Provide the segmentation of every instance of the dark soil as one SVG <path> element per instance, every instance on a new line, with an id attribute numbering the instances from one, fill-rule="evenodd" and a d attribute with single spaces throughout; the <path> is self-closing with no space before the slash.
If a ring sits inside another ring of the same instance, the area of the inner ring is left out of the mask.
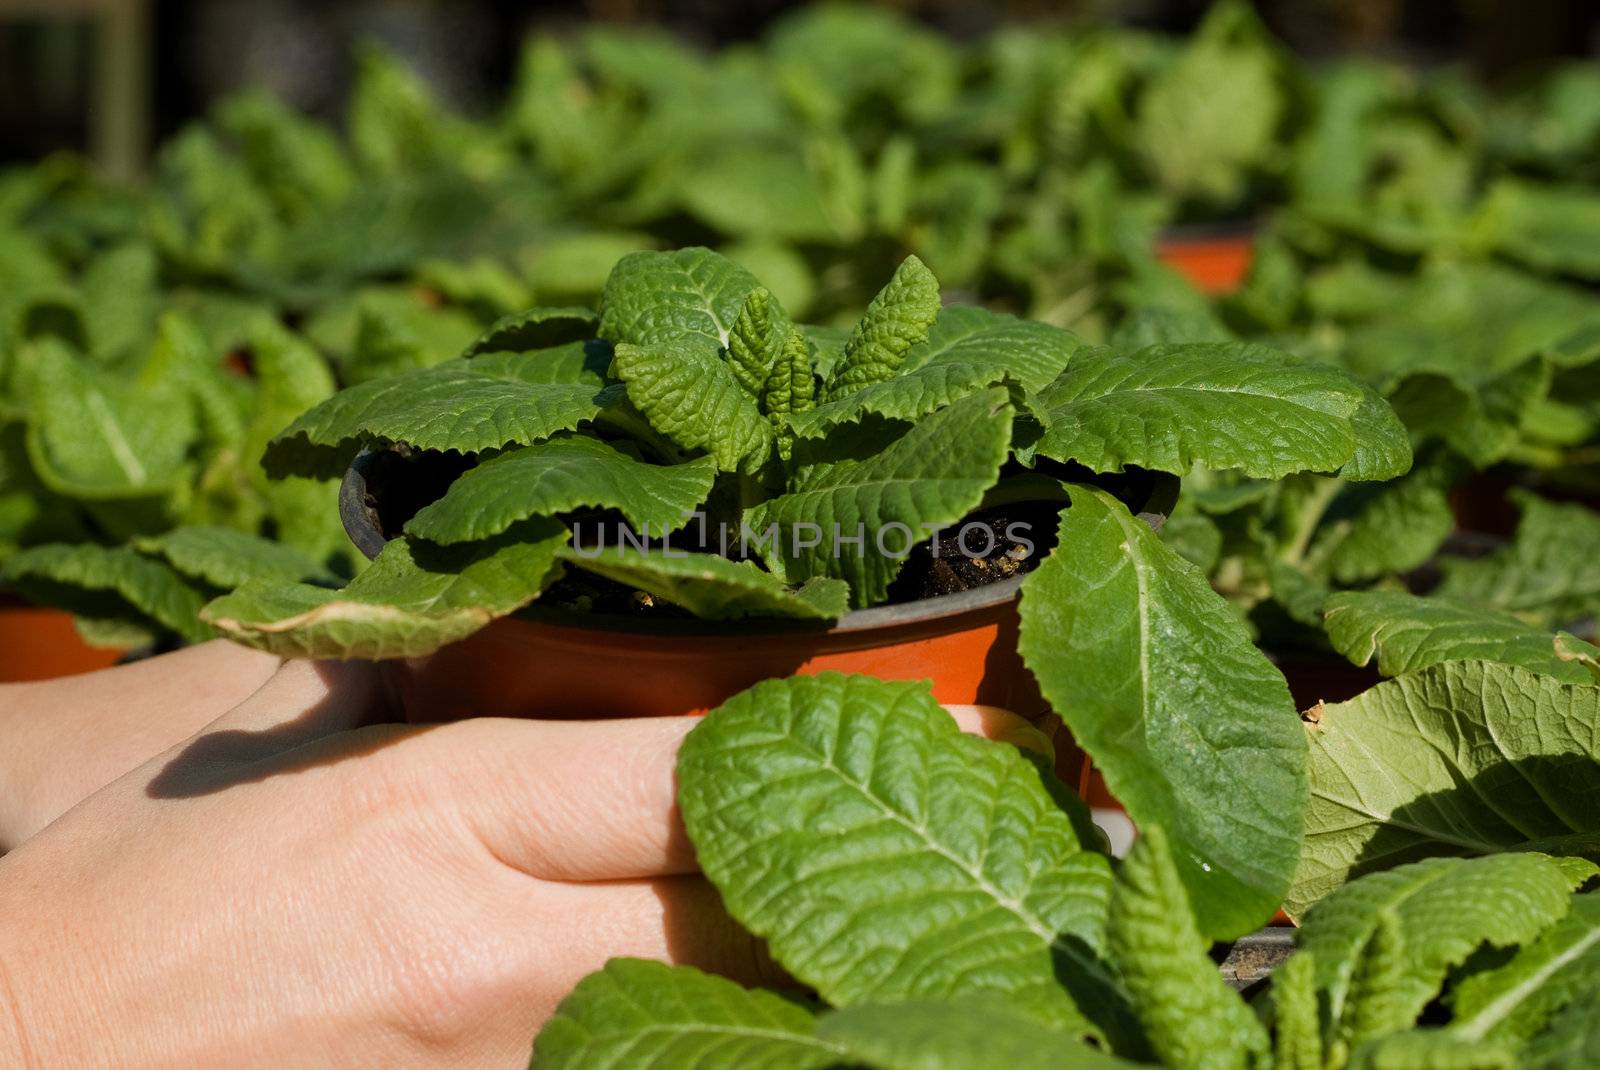
<path id="1" fill-rule="evenodd" d="M 1020 576 L 1032 570 L 1054 546 L 1061 503 L 1018 503 L 971 513 L 962 523 L 942 531 L 936 540 L 924 540 L 914 548 L 888 592 L 888 602 L 894 604 L 958 593 Z"/>

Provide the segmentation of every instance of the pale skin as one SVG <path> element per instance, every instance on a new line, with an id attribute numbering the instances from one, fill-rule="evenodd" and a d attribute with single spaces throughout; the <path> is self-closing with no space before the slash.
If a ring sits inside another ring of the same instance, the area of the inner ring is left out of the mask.
<path id="1" fill-rule="evenodd" d="M 0 1064 L 9 1067 L 525 1067 L 533 1034 L 580 978 L 619 954 L 690 963 L 749 984 L 784 982 L 754 940 L 724 914 L 715 891 L 699 876 L 675 806 L 674 755 L 695 718 L 621 719 L 595 722 L 477 719 L 445 725 L 402 724 L 386 666 L 289 662 L 218 643 L 68 681 L 0 687 L 0 846 L 13 848 L 0 859 Z M 963 728 L 1026 745 L 1049 746 L 1025 720 L 987 707 L 951 707 Z"/>

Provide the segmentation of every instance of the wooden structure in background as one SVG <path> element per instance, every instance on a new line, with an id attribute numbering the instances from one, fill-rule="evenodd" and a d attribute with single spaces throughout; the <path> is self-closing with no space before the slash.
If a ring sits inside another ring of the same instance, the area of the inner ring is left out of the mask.
<path id="1" fill-rule="evenodd" d="M 87 128 L 89 132 L 88 154 L 106 176 L 129 178 L 141 172 L 148 152 L 152 102 L 150 68 L 150 0 L 0 0 L 0 22 L 23 19 L 42 21 L 84 21 L 92 26 L 93 54 Z"/>

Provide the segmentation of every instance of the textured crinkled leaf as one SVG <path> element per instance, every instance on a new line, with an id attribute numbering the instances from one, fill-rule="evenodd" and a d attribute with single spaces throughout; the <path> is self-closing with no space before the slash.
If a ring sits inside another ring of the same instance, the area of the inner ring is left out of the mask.
<path id="1" fill-rule="evenodd" d="M 1006 389 L 996 387 L 960 400 L 911 426 L 866 423 L 844 428 L 824 441 L 796 444 L 794 475 L 785 493 L 746 513 L 746 526 L 760 538 L 775 524 L 775 538 L 756 548 L 781 575 L 792 581 L 827 575 L 850 581 L 855 606 L 880 603 L 912 547 L 937 526 L 955 523 L 977 507 L 996 481 L 1010 444 L 1012 412 Z"/>
<path id="2" fill-rule="evenodd" d="M 984 1070 L 995 1067 L 1019 1070 L 1126 1070 L 1138 1066 L 1088 1045 L 1073 1034 L 1052 1029 L 1019 1012 L 1002 998 L 970 995 L 951 1001 L 915 1000 L 883 1004 L 867 1003 L 827 1013 L 818 1020 L 816 1035 L 841 1047 L 852 1059 L 877 1070 Z"/>
<path id="3" fill-rule="evenodd" d="M 828 375 L 823 396 L 824 402 L 835 402 L 867 386 L 889 380 L 899 372 L 910 348 L 927 338 L 940 308 L 938 283 L 926 266 L 914 255 L 903 261 L 888 284 L 873 298 L 863 317 L 846 340 L 839 360 Z"/>
<path id="4" fill-rule="evenodd" d="M 136 548 L 146 554 L 163 558 L 181 574 L 222 590 L 232 589 L 252 580 L 299 582 L 321 585 L 337 585 L 338 578 L 315 560 L 296 548 L 252 534 L 227 528 L 204 526 L 184 526 L 159 535 L 136 539 Z"/>
<path id="5" fill-rule="evenodd" d="M 496 353 L 469 359 L 458 359 L 424 370 L 366 382 L 342 391 L 303 414 L 269 443 L 264 462 L 270 474 L 336 475 L 362 443 L 406 443 L 417 449 L 473 452 L 541 441 L 592 419 L 612 398 L 602 376 L 611 355 L 603 344 L 580 342 L 529 354 Z"/>
<path id="6" fill-rule="evenodd" d="M 251 582 L 205 606 L 203 618 L 230 638 L 283 656 L 378 659 L 426 655 L 533 601 L 559 572 L 555 555 L 569 535 L 558 521 L 540 518 L 518 525 L 496 540 L 445 548 L 403 538 L 391 540 L 371 565 L 341 591 L 298 584 Z"/>
<path id="7" fill-rule="evenodd" d="M 1304 918 L 1296 939 L 1299 947 L 1313 955 L 1330 1025 L 1337 1031 L 1350 1012 L 1353 983 L 1372 936 L 1386 916 L 1408 952 L 1392 964 L 1399 971 L 1384 983 L 1392 1014 L 1414 1020 L 1438 994 L 1449 972 L 1482 946 L 1505 947 L 1529 941 L 1568 911 L 1568 880 L 1550 859 L 1536 854 L 1521 853 L 1466 859 L 1433 858 L 1370 875 L 1349 883 L 1318 903 Z"/>
<path id="8" fill-rule="evenodd" d="M 1600 613 L 1600 571 L 1593 564 L 1600 556 L 1600 514 L 1578 503 L 1556 503 L 1517 490 L 1512 494 L 1523 514 L 1512 543 L 1483 558 L 1444 560 L 1445 577 L 1434 593 L 1466 603 L 1513 614 L 1553 627 L 1561 627 Z"/>
<path id="9" fill-rule="evenodd" d="M 1402 1031 L 1414 1024 L 1417 1010 L 1412 1004 L 1412 982 L 1407 966 L 1407 947 L 1397 912 L 1392 906 L 1378 910 L 1375 924 L 1351 971 L 1345 999 L 1345 1012 L 1337 1030 L 1335 1044 L 1348 1050 L 1390 1034 Z"/>
<path id="10" fill-rule="evenodd" d="M 1454 1014 L 1450 1030 L 1467 1039 L 1478 1041 L 1486 1039 L 1526 1042 L 1547 1025 L 1552 1017 L 1570 1003 L 1593 1001 L 1600 992 L 1600 895 L 1576 895 L 1566 916 L 1522 948 L 1504 965 L 1466 977 L 1455 989 L 1450 1000 Z"/>
<path id="11" fill-rule="evenodd" d="M 772 427 L 755 402 L 741 387 L 733 371 L 709 343 L 700 338 L 647 345 L 622 344 L 617 347 L 612 371 L 626 383 L 628 399 L 644 414 L 652 427 L 686 450 L 706 449 L 721 471 L 754 472 L 770 457 L 774 442 Z"/>
<path id="12" fill-rule="evenodd" d="M 674 465 L 650 464 L 608 442 L 588 437 L 562 436 L 538 444 L 513 449 L 481 463 L 455 480 L 442 497 L 421 509 L 406 525 L 407 533 L 436 543 L 449 544 L 491 538 L 519 521 L 535 516 L 552 516 L 584 507 L 617 509 L 636 530 L 660 536 L 683 526 L 710 491 L 716 470 L 711 458 L 701 458 Z"/>
<path id="13" fill-rule="evenodd" d="M 497 320 L 469 345 L 461 355 L 467 357 L 493 352 L 526 352 L 584 340 L 593 336 L 598 324 L 598 315 L 588 308 L 567 306 L 563 307 L 538 307 L 506 315 Z"/>
<path id="14" fill-rule="evenodd" d="M 1153 346 L 1128 355 L 1103 347 L 1088 347 L 1076 352 L 1063 375 L 1038 393 L 1052 424 L 1038 445 L 1039 453 L 1060 460 L 1075 460 L 1099 471 L 1114 471 L 1129 463 L 1182 475 L 1196 465 L 1214 469 L 1239 469 L 1251 476 L 1276 478 L 1298 470 L 1334 471 L 1351 459 L 1356 443 L 1351 421 L 1363 401 L 1363 390 L 1334 368 L 1305 363 L 1268 347 L 1243 342 Z"/>
<path id="15" fill-rule="evenodd" d="M 781 457 L 786 461 L 791 456 L 795 438 L 792 422 L 815 406 L 816 382 L 808 343 L 799 331 L 791 330 L 762 390 L 761 405 L 773 424 L 777 444 Z"/>
<path id="16" fill-rule="evenodd" d="M 806 619 L 837 619 L 849 609 L 849 588 L 842 580 L 814 578 L 794 589 L 751 562 L 738 562 L 713 554 L 641 549 L 625 546 L 588 550 L 568 546 L 560 555 L 575 566 L 630 586 L 687 609 L 702 619 L 729 619 L 753 616 L 782 617 Z"/>
<path id="17" fill-rule="evenodd" d="M 1324 1070 L 1324 1053 L 1318 996 L 1315 987 L 1315 968 L 1313 955 L 1302 951 L 1292 955 L 1273 971 L 1271 991 L 1271 1023 L 1273 1034 L 1273 1070 Z"/>
<path id="18" fill-rule="evenodd" d="M 751 398 L 759 400 L 791 332 L 787 319 L 768 290 L 759 286 L 747 295 L 729 337 L 727 349 L 727 360 L 737 382 Z"/>
<path id="19" fill-rule="evenodd" d="M 1058 548 L 1022 585 L 1020 651 L 1046 696 L 1137 824 L 1160 824 L 1166 831 L 1203 935 L 1216 940 L 1240 935 L 1265 922 L 1280 901 L 1298 858 L 1305 797 L 1305 746 L 1284 678 L 1252 644 L 1239 618 L 1193 565 L 1183 560 L 1120 503 L 1101 490 L 1075 486 L 1071 505 L 1062 515 Z"/>
<path id="20" fill-rule="evenodd" d="M 700 862 L 733 916 L 762 938 L 785 969 L 838 1007 L 871 1001 L 957 997 L 983 992 L 1007 995 L 1021 1011 L 1072 1029 L 1087 1027 L 1082 1014 L 1106 1014 L 1116 1000 L 1099 961 L 1111 878 L 1107 858 L 1083 847 L 1073 820 L 1040 781 L 1040 769 L 1013 748 L 963 735 L 922 683 L 826 673 L 760 683 L 714 710 L 688 737 L 679 755 L 680 805 Z"/>
<path id="21" fill-rule="evenodd" d="M 966 396 L 1009 379 L 1029 390 L 1038 390 L 1057 378 L 1082 343 L 1073 334 L 1047 324 L 1019 319 L 968 306 L 950 306 L 940 310 L 927 339 L 908 349 L 901 370 L 893 378 L 866 386 L 838 400 L 825 403 L 791 422 L 802 436 L 820 436 L 836 425 L 873 413 L 896 419 L 914 420 Z"/>
<path id="22" fill-rule="evenodd" d="M 1321 705 L 1306 728 L 1310 743 L 1310 806 L 1306 815 L 1306 844 L 1287 904 L 1296 915 L 1355 875 L 1425 856 L 1539 849 L 1555 853 L 1600 858 L 1600 766 L 1595 765 L 1594 726 L 1600 719 L 1600 689 L 1587 685 L 1567 685 L 1518 667 L 1479 661 L 1449 661 L 1385 682 L 1345 703 Z"/>
<path id="23" fill-rule="evenodd" d="M 534 1044 L 533 1061 L 542 1070 L 669 1070 L 691 1066 L 705 1070 L 806 1070 L 836 1067 L 846 1053 L 841 1045 L 813 1036 L 814 1016 L 798 1003 L 769 992 L 749 989 L 694 968 L 638 959 L 615 958 L 579 983 L 541 1030 Z"/>
<path id="24" fill-rule="evenodd" d="M 0 579 L 37 604 L 57 606 L 91 619 L 126 620 L 155 625 L 193 643 L 214 637 L 210 628 L 199 620 L 206 595 L 166 563 L 146 557 L 128 546 L 106 547 L 91 543 L 49 544 L 24 550 L 10 557 L 0 569 Z"/>
<path id="25" fill-rule="evenodd" d="M 1600 764 L 1596 764 L 1594 725 L 1600 722 L 1600 687 L 1565 684 L 1518 667 L 1482 661 L 1449 661 L 1385 682 L 1344 703 L 1320 705 L 1305 728 L 1311 749 L 1311 801 L 1306 818 L 1305 847 L 1287 904 L 1295 915 L 1354 876 L 1418 857 L 1536 849 L 1595 858 L 1600 817 Z"/>
<path id="26" fill-rule="evenodd" d="M 1210 943 L 1196 928 L 1189 901 L 1161 825 L 1146 824 L 1118 870 L 1110 906 L 1107 934 L 1111 957 L 1131 998 L 1152 1049 L 1164 1064 L 1204 1070 L 1250 1070 L 1264 1059 L 1270 1045 L 1268 1034 L 1253 1011 L 1227 983 L 1208 954 Z"/>
<path id="27" fill-rule="evenodd" d="M 1465 606 L 1437 597 L 1419 597 L 1399 591 L 1337 592 L 1326 602 L 1324 625 L 1333 647 L 1357 665 L 1368 665 L 1376 654 L 1379 671 L 1387 677 L 1412 672 L 1443 661 L 1477 659 L 1513 664 L 1571 683 L 1593 682 L 1593 678 L 1576 657 L 1564 658 L 1556 648 L 1556 635 L 1513 616 Z M 1582 653 L 1584 647 L 1599 657 L 1600 650 L 1568 635 L 1568 653 Z"/>
<path id="28" fill-rule="evenodd" d="M 1406 425 L 1388 402 L 1375 390 L 1363 384 L 1362 400 L 1350 419 L 1355 438 L 1355 451 L 1337 472 L 1341 477 L 1353 481 L 1374 481 L 1392 479 L 1404 474 L 1411 468 L 1413 457 L 1411 437 Z"/>
<path id="29" fill-rule="evenodd" d="M 725 346 L 747 294 L 758 286 L 757 280 L 736 263 L 708 249 L 697 247 L 667 252 L 642 251 L 627 255 L 616 264 L 606 282 L 601 303 L 600 335 L 612 342 L 644 346 L 698 339 Z"/>

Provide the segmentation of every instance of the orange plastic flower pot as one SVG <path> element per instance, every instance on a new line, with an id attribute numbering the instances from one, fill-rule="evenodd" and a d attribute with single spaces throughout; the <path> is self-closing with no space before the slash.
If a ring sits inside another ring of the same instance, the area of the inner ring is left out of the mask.
<path id="1" fill-rule="evenodd" d="M 1253 259 L 1253 240 L 1247 233 L 1209 236 L 1188 236 L 1174 235 L 1161 238 L 1157 247 L 1157 257 L 1161 262 L 1183 274 L 1201 291 L 1208 294 L 1227 294 L 1239 289 L 1248 275 Z"/>
<path id="2" fill-rule="evenodd" d="M 517 617 L 501 619 L 467 639 L 412 663 L 412 698 L 433 716 L 506 715 L 589 718 L 701 714 L 754 683 L 770 678 L 832 670 L 898 679 L 929 679 L 940 702 L 991 704 L 1029 715 L 1045 712 L 1045 703 L 1017 653 L 1019 578 L 978 589 L 904 605 L 854 611 L 832 626 L 804 627 L 777 621 L 710 622 L 596 617 L 534 607 Z"/>
<path id="3" fill-rule="evenodd" d="M 35 606 L 14 598 L 0 598 L 0 682 L 19 682 L 49 679 L 89 672 L 115 665 L 124 651 L 91 647 L 77 634 L 71 614 L 64 611 Z"/>

